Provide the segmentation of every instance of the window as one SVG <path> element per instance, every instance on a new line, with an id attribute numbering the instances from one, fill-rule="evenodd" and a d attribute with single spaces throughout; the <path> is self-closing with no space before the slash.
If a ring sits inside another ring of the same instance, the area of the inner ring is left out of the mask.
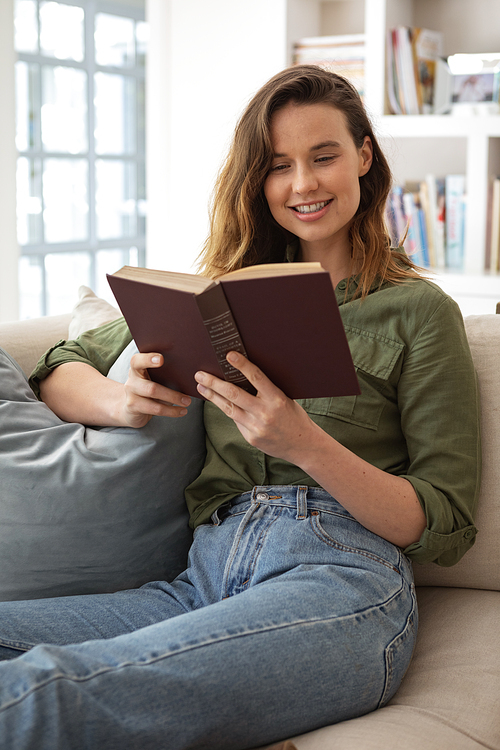
<path id="1" fill-rule="evenodd" d="M 15 0 L 16 94 L 16 144 L 19 153 L 17 171 L 18 240 L 21 247 L 20 272 L 21 319 L 67 312 L 75 302 L 79 285 L 86 284 L 101 296 L 113 299 L 104 276 L 125 264 L 145 265 L 145 57 L 147 32 L 141 0 L 134 0 L 132 4 L 94 0 Z"/>

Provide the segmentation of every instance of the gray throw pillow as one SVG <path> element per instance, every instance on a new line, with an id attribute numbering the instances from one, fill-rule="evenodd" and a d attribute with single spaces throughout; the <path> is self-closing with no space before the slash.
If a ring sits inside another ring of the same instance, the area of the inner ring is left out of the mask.
<path id="1" fill-rule="evenodd" d="M 45 405 L 35 398 L 20 367 L 7 353 L 0 349 L 0 601 L 77 594 L 109 592 L 138 586 L 148 581 L 172 579 L 184 568 L 191 539 L 183 490 L 200 472 L 205 454 L 205 444 L 201 400 L 194 400 L 186 417 L 179 419 L 153 418 L 143 429 L 119 428 L 96 429 L 62 421 Z M 109 375 L 119 380 L 125 377 L 133 347 L 129 347 L 114 365 Z"/>

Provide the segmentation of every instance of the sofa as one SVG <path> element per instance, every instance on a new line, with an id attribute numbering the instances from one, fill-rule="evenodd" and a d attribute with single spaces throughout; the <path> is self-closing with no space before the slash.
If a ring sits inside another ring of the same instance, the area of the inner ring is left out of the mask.
<path id="1" fill-rule="evenodd" d="M 287 750 L 420 750 L 500 750 L 500 315 L 478 315 L 465 318 L 466 328 L 478 375 L 482 409 L 483 477 L 476 523 L 479 530 L 476 543 L 457 565 L 451 568 L 414 565 L 419 607 L 419 634 L 413 660 L 398 692 L 388 705 L 368 715 L 292 738 L 278 746 Z M 60 339 L 70 337 L 116 316 L 118 312 L 97 298 L 87 288 L 82 288 L 79 302 L 71 314 L 0 325 L 0 344 L 19 364 L 25 373 L 30 372 L 41 353 Z M 68 576 L 60 594 L 88 589 L 91 570 L 83 587 L 77 576 L 72 579 L 72 553 L 67 551 L 63 560 L 51 564 L 64 566 Z M 98 545 L 89 526 L 86 540 L 91 552 Z M 37 596 L 53 593 L 45 581 Z M 280 710 L 278 702 L 268 710 Z M 203 459 L 198 445 L 198 462 Z M 66 533 L 63 523 L 58 534 Z M 96 518 L 96 528 L 104 521 Z M 117 585 L 113 579 L 108 588 Z"/>

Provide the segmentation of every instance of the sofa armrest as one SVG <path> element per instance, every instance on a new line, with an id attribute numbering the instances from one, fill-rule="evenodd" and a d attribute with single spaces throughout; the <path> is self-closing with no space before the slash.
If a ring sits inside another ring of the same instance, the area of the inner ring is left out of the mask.
<path id="1" fill-rule="evenodd" d="M 68 338 L 68 327 L 72 317 L 70 313 L 61 315 L 53 316 L 0 324 L 0 347 L 9 353 L 19 364 L 27 376 L 30 375 L 41 355 L 48 349 L 60 340 Z"/>

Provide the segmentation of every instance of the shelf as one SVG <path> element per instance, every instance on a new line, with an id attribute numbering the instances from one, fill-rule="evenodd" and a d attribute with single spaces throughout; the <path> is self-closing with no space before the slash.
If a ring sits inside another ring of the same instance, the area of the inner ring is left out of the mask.
<path id="1" fill-rule="evenodd" d="M 401 138 L 414 137 L 467 137 L 471 136 L 484 138 L 493 137 L 500 137 L 500 115 L 474 116 L 442 115 L 385 115 L 374 119 L 375 124 L 380 134 Z"/>
<path id="2" fill-rule="evenodd" d="M 495 314 L 497 304 L 500 300 L 500 275 L 455 273 L 447 271 L 437 271 L 429 270 L 428 278 L 439 286 L 457 302 L 464 317 L 469 315 L 488 314 Z"/>

